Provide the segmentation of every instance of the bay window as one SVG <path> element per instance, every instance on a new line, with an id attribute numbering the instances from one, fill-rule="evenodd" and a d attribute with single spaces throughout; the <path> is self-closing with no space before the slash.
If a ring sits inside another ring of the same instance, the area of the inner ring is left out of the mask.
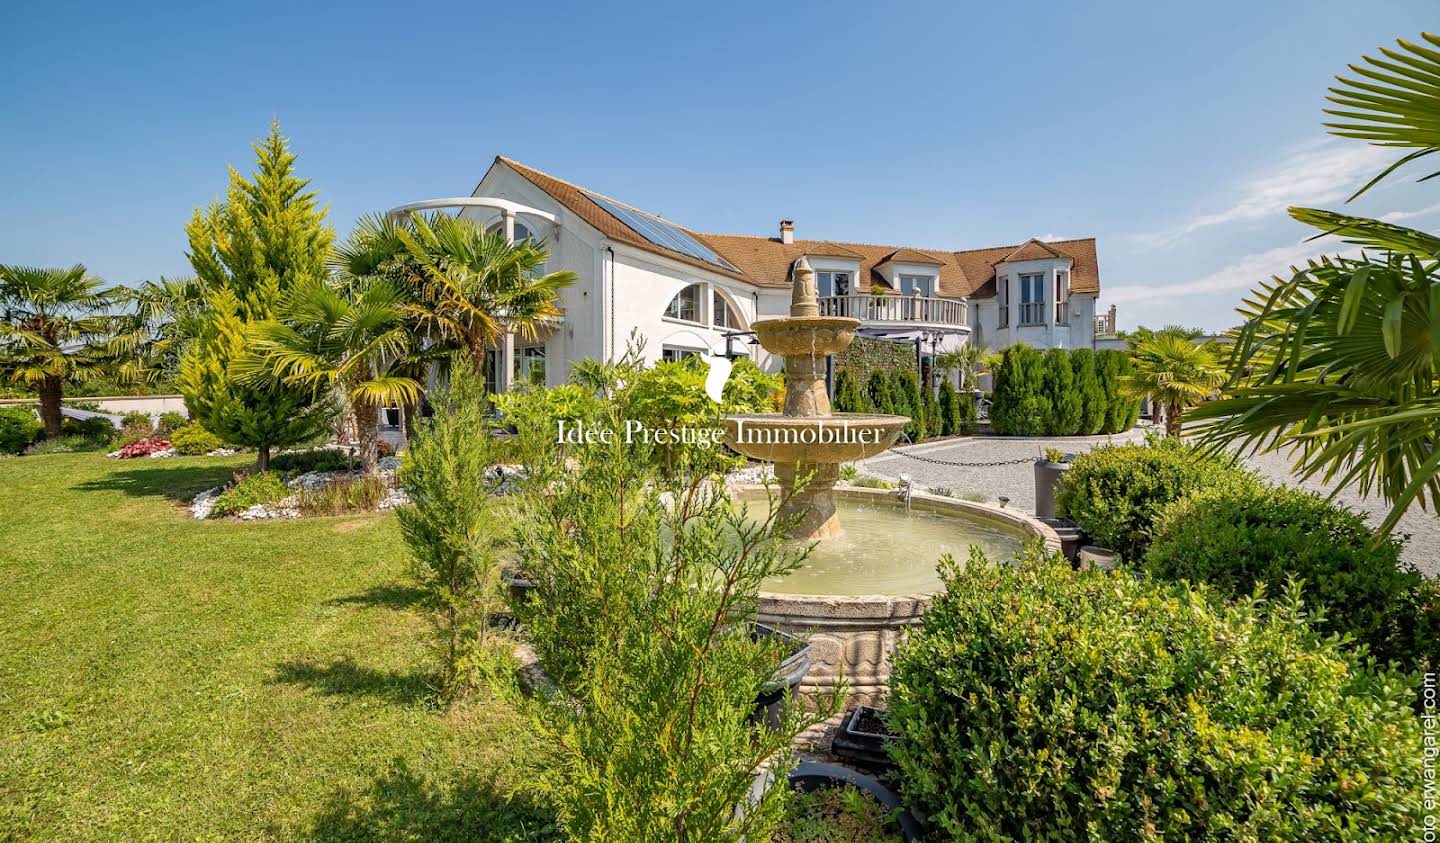
<path id="1" fill-rule="evenodd" d="M 1044 288 L 1045 275 L 1041 273 L 1019 275 L 1021 296 L 1019 320 L 1019 325 L 1037 325 L 1044 324 L 1045 303 Z"/>

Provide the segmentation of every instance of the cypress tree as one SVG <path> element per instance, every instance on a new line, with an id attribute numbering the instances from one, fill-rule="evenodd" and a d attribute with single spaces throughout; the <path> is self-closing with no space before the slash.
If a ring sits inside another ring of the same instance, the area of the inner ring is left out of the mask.
<path id="1" fill-rule="evenodd" d="M 1097 359 L 1101 385 L 1106 397 L 1106 418 L 1103 432 L 1112 434 L 1130 430 L 1138 416 L 1139 402 L 1124 396 L 1121 387 L 1124 379 L 1132 369 L 1128 352 L 1118 349 L 1105 349 L 1097 352 Z"/>
<path id="2" fill-rule="evenodd" d="M 1078 348 L 1071 351 L 1070 358 L 1075 384 L 1075 389 L 1081 399 L 1082 408 L 1081 421 L 1078 432 L 1083 435 L 1092 435 L 1100 433 L 1104 429 L 1108 406 L 1108 399 L 1102 387 L 1097 366 L 1097 358 L 1095 352 L 1088 348 Z"/>
<path id="3" fill-rule="evenodd" d="M 259 471 L 267 470 L 271 449 L 310 440 L 323 433 L 334 406 L 312 387 L 283 384 L 258 363 L 246 340 L 249 324 L 274 317 L 286 292 L 293 286 L 328 278 L 326 262 L 334 234 L 306 181 L 294 176 L 295 157 L 275 122 L 267 138 L 253 145 L 258 165 L 252 180 L 232 170 L 226 200 L 196 211 L 186 228 L 191 266 L 208 291 L 211 312 L 181 364 L 178 381 L 192 418 L 223 441 L 257 448 Z"/>
<path id="4" fill-rule="evenodd" d="M 1081 397 L 1075 386 L 1069 351 L 1054 347 L 1044 353 L 1042 389 L 1051 401 L 1051 415 L 1049 429 L 1050 435 L 1072 436 L 1079 432 L 1083 407 Z"/>
<path id="5" fill-rule="evenodd" d="M 1005 350 L 1000 365 L 994 374 L 994 387 L 991 422 L 995 432 L 1002 435 L 1025 436 L 1045 435 L 1049 426 L 1052 411 L 1050 398 L 1043 391 L 1043 357 L 1037 350 L 1025 344 L 1015 344 Z"/>
<path id="6" fill-rule="evenodd" d="M 853 373 L 848 369 L 841 369 L 835 373 L 833 388 L 834 394 L 832 398 L 832 410 L 836 412 L 854 413 L 860 411 L 860 402 L 858 388 Z"/>
<path id="7" fill-rule="evenodd" d="M 954 435 L 960 432 L 961 424 L 960 408 L 956 391 L 949 380 L 941 381 L 937 409 L 941 422 L 941 435 Z"/>
<path id="8" fill-rule="evenodd" d="M 922 411 L 924 422 L 924 429 L 926 438 L 933 438 L 942 435 L 942 426 L 934 391 L 929 388 L 921 387 Z"/>
<path id="9" fill-rule="evenodd" d="M 963 435 L 975 435 L 979 430 L 979 410 L 977 402 L 973 394 L 966 392 L 957 395 L 957 405 L 959 409 L 960 418 L 957 432 Z"/>
<path id="10" fill-rule="evenodd" d="M 867 381 L 866 396 L 869 403 L 869 411 L 884 414 L 893 414 L 895 410 L 889 379 L 883 370 L 872 370 Z"/>
<path id="11" fill-rule="evenodd" d="M 893 371 L 889 380 L 893 407 L 896 414 L 910 417 L 904 428 L 904 434 L 913 442 L 923 441 L 924 435 L 923 405 L 918 380 L 914 372 L 907 369 Z"/>

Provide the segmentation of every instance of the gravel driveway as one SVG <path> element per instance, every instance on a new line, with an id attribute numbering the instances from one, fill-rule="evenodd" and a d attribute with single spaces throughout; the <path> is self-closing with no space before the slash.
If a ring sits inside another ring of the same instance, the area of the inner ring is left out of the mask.
<path id="1" fill-rule="evenodd" d="M 1143 441 L 1143 431 L 1137 430 L 1112 436 L 1054 438 L 974 436 L 904 447 L 857 464 L 861 472 L 894 481 L 906 474 L 918 488 L 947 487 L 954 495 L 995 501 L 1002 496 L 1010 498 L 1009 505 L 1033 513 L 1034 504 L 1034 482 L 1031 461 L 1049 447 L 1077 453 L 1112 442 Z M 1409 537 L 1402 557 L 1430 576 L 1440 575 L 1440 518 L 1414 506 L 1403 516 L 1395 532 Z M 1247 459 L 1252 468 L 1274 482 L 1300 486 L 1323 493 L 1330 492 L 1324 484 L 1314 481 L 1299 483 L 1291 473 L 1284 455 L 1273 454 Z M 1365 514 L 1373 524 L 1379 524 L 1389 509 L 1381 499 L 1362 499 L 1352 491 L 1343 491 L 1336 500 Z M 960 466 L 932 463 L 919 458 L 966 463 L 1010 463 L 985 466 Z"/>

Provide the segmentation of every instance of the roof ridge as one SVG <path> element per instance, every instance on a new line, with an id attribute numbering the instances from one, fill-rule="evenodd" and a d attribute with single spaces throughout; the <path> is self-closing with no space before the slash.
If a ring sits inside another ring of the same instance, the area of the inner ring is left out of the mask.
<path id="1" fill-rule="evenodd" d="M 1039 243 L 1051 245 L 1056 244 L 1079 243 L 1094 241 L 1095 237 L 1073 238 L 1064 240 L 1044 241 L 1032 237 L 1017 244 L 1009 245 L 979 247 L 967 249 L 937 249 L 913 246 L 897 246 L 893 244 L 866 243 L 854 241 L 801 239 L 794 240 L 795 244 L 808 243 L 840 245 L 892 250 L 909 249 L 922 252 L 930 253 L 934 256 L 968 254 L 987 251 L 1008 250 L 1012 251 L 1025 245 L 1033 240 Z M 712 236 L 751 239 L 780 243 L 778 238 L 765 235 L 719 233 L 693 231 L 698 235 L 707 237 Z"/>

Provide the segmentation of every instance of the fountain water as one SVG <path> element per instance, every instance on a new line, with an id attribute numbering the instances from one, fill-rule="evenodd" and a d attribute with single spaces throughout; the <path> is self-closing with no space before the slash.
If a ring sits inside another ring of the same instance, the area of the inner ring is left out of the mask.
<path id="1" fill-rule="evenodd" d="M 757 321 L 752 325 L 763 348 L 784 358 L 786 395 L 782 414 L 740 414 L 726 417 L 726 443 L 740 454 L 775 463 L 775 473 L 781 487 L 782 517 L 792 520 L 794 537 L 805 539 L 835 538 L 841 531 L 833 495 L 841 463 L 859 460 L 885 451 L 896 441 L 909 417 L 883 414 L 832 413 L 825 381 L 825 358 L 849 346 L 861 321 L 853 318 L 820 316 L 814 271 L 804 256 L 795 264 L 790 317 Z M 804 481 L 798 494 L 793 491 L 798 481 Z"/>

